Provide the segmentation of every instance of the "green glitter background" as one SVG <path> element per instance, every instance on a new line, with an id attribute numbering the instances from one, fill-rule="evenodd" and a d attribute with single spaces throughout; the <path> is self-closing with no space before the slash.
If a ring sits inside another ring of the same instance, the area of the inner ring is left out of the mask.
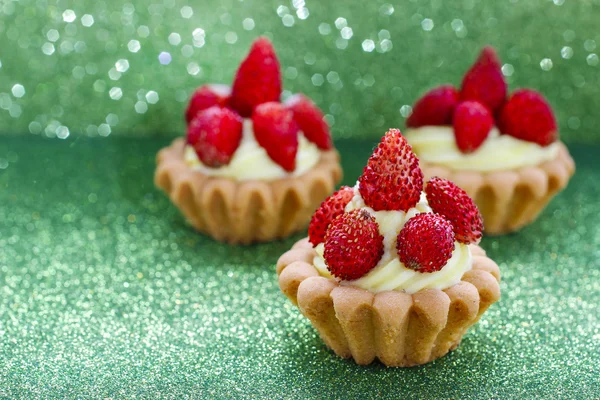
<path id="1" fill-rule="evenodd" d="M 0 174 L 0 364 L 0 398 L 275 398 L 295 399 L 318 398 L 598 398 L 600 394 L 600 239 L 598 207 L 597 156 L 600 147 L 571 146 L 579 170 L 566 190 L 557 197 L 534 224 L 511 236 L 483 239 L 483 246 L 502 268 L 502 298 L 466 336 L 458 350 L 426 366 L 408 369 L 390 369 L 378 364 L 362 368 L 329 352 L 309 323 L 280 292 L 274 270 L 276 259 L 302 236 L 263 245 L 230 247 L 193 232 L 167 198 L 152 186 L 155 151 L 169 142 L 164 139 L 140 140 L 125 138 L 54 141 L 16 137 L 0 140 L 0 154 L 8 154 L 11 163 Z M 356 178 L 370 153 L 371 141 L 339 140 L 348 185 Z"/>
<path id="2" fill-rule="evenodd" d="M 569 142 L 592 143 L 600 140 L 600 96 L 600 32 L 598 28 L 600 0 L 473 0 L 335 1 L 297 0 L 203 0 L 191 3 L 184 0 L 133 0 L 129 2 L 80 0 L 21 0 L 0 2 L 0 132 L 7 134 L 33 134 L 51 137 L 114 135 L 125 136 L 174 135 L 184 130 L 182 111 L 191 91 L 203 82 L 229 82 L 252 40 L 262 33 L 272 37 L 283 66 L 285 88 L 291 92 L 305 92 L 326 111 L 335 137 L 379 138 L 388 126 L 402 127 L 410 106 L 428 88 L 447 82 L 457 84 L 484 44 L 496 46 L 505 64 L 503 70 L 512 89 L 523 85 L 542 91 L 555 107 L 563 138 Z"/>
<path id="3" fill-rule="evenodd" d="M 404 1 L 315 1 L 203 0 L 194 4 L 178 0 L 147 1 L 23 0 L 0 2 L 0 320 L 0 398 L 407 398 L 600 398 L 600 231 L 598 169 L 600 113 L 600 32 L 597 28 L 600 0 Z M 512 88 L 526 86 L 541 90 L 555 107 L 563 138 L 569 145 L 579 169 L 567 189 L 556 198 L 534 224 L 513 235 L 483 240 L 483 245 L 503 269 L 503 297 L 468 334 L 457 351 L 429 365 L 408 369 L 389 369 L 377 364 L 362 368 L 329 352 L 310 325 L 279 291 L 274 271 L 275 260 L 302 235 L 269 244 L 229 247 L 191 231 L 169 200 L 152 186 L 155 152 L 185 130 L 181 116 L 190 92 L 203 82 L 228 82 L 252 40 L 259 34 L 270 35 L 280 55 L 287 92 L 305 92 L 325 110 L 343 160 L 346 184 L 353 184 L 377 139 L 389 126 L 402 126 L 413 102 L 425 89 L 444 82 L 457 83 L 484 43 L 495 45 L 504 61 L 503 71 Z"/>

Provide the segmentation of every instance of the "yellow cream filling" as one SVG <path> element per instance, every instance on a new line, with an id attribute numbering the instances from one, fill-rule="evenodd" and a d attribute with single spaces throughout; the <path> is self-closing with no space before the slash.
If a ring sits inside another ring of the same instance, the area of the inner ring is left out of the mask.
<path id="1" fill-rule="evenodd" d="M 456 145 L 453 128 L 449 126 L 425 126 L 419 128 L 409 129 L 404 134 L 419 159 L 426 162 L 443 166 L 456 170 L 465 170 L 485 172 L 503 170 L 507 170 L 536 165 L 555 158 L 558 152 L 558 141 L 544 148 L 536 143 L 521 140 L 508 135 L 501 135 L 497 128 L 493 128 L 481 147 L 471 153 L 466 154 L 461 152 Z"/>
<path id="2" fill-rule="evenodd" d="M 299 132 L 299 145 L 296 157 L 296 169 L 291 173 L 286 171 L 269 157 L 265 149 L 259 145 L 255 138 L 251 119 L 245 119 L 243 125 L 243 135 L 240 145 L 234 154 L 229 164 L 218 168 L 212 168 L 204 165 L 198 158 L 192 146 L 186 146 L 184 155 L 187 165 L 194 169 L 199 171 L 206 175 L 230 178 L 240 181 L 251 180 L 273 180 L 293 176 L 299 176 L 311 169 L 318 161 L 320 156 L 320 151 L 316 145 L 305 138 L 302 132 Z"/>

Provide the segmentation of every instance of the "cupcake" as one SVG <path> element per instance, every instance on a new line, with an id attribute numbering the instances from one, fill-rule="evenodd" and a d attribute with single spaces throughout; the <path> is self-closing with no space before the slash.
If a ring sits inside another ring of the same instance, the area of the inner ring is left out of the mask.
<path id="1" fill-rule="evenodd" d="M 388 366 L 405 367 L 424 364 L 443 356 L 458 346 L 464 334 L 500 296 L 498 267 L 477 244 L 481 237 L 482 223 L 478 208 L 464 191 L 446 179 L 435 177 L 429 180 L 423 193 L 423 176 L 418 160 L 399 130 L 392 129 L 384 136 L 354 188 L 343 187 L 323 202 L 310 221 L 308 237 L 298 242 L 278 260 L 277 271 L 281 290 L 312 323 L 328 347 L 341 357 L 354 359 L 358 364 L 367 365 L 376 359 Z"/>
<path id="2" fill-rule="evenodd" d="M 158 153 L 155 184 L 166 192 L 194 228 L 218 240 L 233 243 L 248 243 L 282 238 L 306 227 L 313 212 L 324 198 L 331 194 L 342 175 L 338 154 L 333 146 L 328 127 L 319 108 L 307 97 L 300 94 L 292 96 L 284 103 L 280 103 L 281 87 L 280 67 L 272 44 L 265 38 L 259 38 L 252 46 L 250 52 L 237 71 L 232 89 L 224 85 L 203 85 L 193 94 L 186 112 L 187 137 L 177 139 Z"/>
<path id="3" fill-rule="evenodd" d="M 507 97 L 507 87 L 502 74 L 500 62 L 493 48 L 487 46 L 463 79 L 460 91 L 450 85 L 440 86 L 430 91 L 415 103 L 412 113 L 407 120 L 406 138 L 421 161 L 421 167 L 426 177 L 437 176 L 449 179 L 465 190 L 475 201 L 483 216 L 486 234 L 502 234 L 515 231 L 534 221 L 552 198 L 566 186 L 574 172 L 575 165 L 565 145 L 559 140 L 557 124 L 551 107 L 542 95 L 530 89 L 517 89 Z"/>

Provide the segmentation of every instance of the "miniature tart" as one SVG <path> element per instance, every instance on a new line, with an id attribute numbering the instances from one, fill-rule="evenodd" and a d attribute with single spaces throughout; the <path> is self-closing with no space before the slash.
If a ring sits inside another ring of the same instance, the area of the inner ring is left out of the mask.
<path id="1" fill-rule="evenodd" d="M 481 211 L 485 224 L 486 234 L 500 234 L 515 231 L 535 220 L 539 214 L 554 196 L 566 186 L 575 169 L 574 163 L 563 143 L 558 140 L 558 127 L 551 107 L 541 94 L 529 89 L 518 89 L 507 97 L 507 86 L 502 74 L 500 60 L 492 47 L 485 47 L 476 62 L 466 74 L 459 90 L 450 85 L 444 85 L 429 91 L 415 103 L 412 113 L 407 120 L 406 137 L 420 160 L 425 177 L 438 176 L 451 180 L 464 189 L 475 201 Z"/>
<path id="2" fill-rule="evenodd" d="M 259 38 L 253 45 L 248 55 L 239 67 L 232 89 L 224 85 L 203 85 L 193 94 L 186 112 L 188 126 L 186 140 L 178 139 L 158 153 L 155 183 L 168 194 L 173 202 L 196 229 L 222 241 L 233 243 L 247 243 L 282 238 L 306 226 L 314 209 L 333 191 L 342 174 L 338 154 L 333 145 L 323 114 L 311 100 L 302 95 L 294 95 L 284 103 L 279 102 L 281 91 L 281 77 L 279 64 L 271 43 L 266 38 Z"/>
<path id="3" fill-rule="evenodd" d="M 477 207 L 464 191 L 449 181 L 439 178 L 430 178 L 423 193 L 423 176 L 417 159 L 400 131 L 392 129 L 384 136 L 354 188 L 344 187 L 324 201 L 313 217 L 309 226 L 309 237 L 297 243 L 278 260 L 277 271 L 281 290 L 313 324 L 326 344 L 341 357 L 352 357 L 358 364 L 369 364 L 377 358 L 386 365 L 403 367 L 424 364 L 440 357 L 458 346 L 465 332 L 500 295 L 498 267 L 477 244 L 481 237 L 482 223 Z"/>

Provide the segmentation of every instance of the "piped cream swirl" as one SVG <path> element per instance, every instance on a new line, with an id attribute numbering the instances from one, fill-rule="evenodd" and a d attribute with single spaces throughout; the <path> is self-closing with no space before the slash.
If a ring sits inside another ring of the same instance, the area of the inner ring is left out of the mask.
<path id="1" fill-rule="evenodd" d="M 377 266 L 362 278 L 352 281 L 340 281 L 341 285 L 357 286 L 375 293 L 392 290 L 414 293 L 423 289 L 445 289 L 454 285 L 460 281 L 463 274 L 472 268 L 471 252 L 467 245 L 456 242 L 452 256 L 441 270 L 431 273 L 423 273 L 407 268 L 398 258 L 396 248 L 397 237 L 400 231 L 408 220 L 418 214 L 432 211 L 428 204 L 424 192 L 415 207 L 410 209 L 406 212 L 400 211 L 375 211 L 371 208 L 366 206 L 356 186 L 355 195 L 344 210 L 349 211 L 356 209 L 365 209 L 375 218 L 379 226 L 379 232 L 384 238 L 384 253 Z M 333 279 L 327 267 L 323 256 L 325 244 L 321 243 L 315 249 L 317 253 L 312 263 L 322 276 Z"/>
<path id="2" fill-rule="evenodd" d="M 521 140 L 508 135 L 501 135 L 498 129 L 494 127 L 482 145 L 472 153 L 461 153 L 456 144 L 453 128 L 449 126 L 426 126 L 407 130 L 404 135 L 411 145 L 414 152 L 422 161 L 447 167 L 456 170 L 467 170 L 484 172 L 513 169 L 523 167 L 536 165 L 555 158 L 558 153 L 558 141 L 546 147 L 541 146 L 536 143 Z"/>
<path id="3" fill-rule="evenodd" d="M 286 171 L 269 157 L 265 149 L 259 145 L 254 136 L 251 119 L 245 119 L 243 125 L 243 134 L 241 142 L 228 165 L 217 168 L 206 167 L 199 159 L 192 146 L 185 146 L 185 160 L 188 166 L 206 175 L 230 178 L 240 181 L 253 180 L 273 180 L 291 176 L 299 176 L 306 172 L 318 162 L 320 155 L 320 151 L 316 145 L 305 138 L 302 132 L 298 134 L 299 144 L 296 156 L 296 169 L 290 173 Z"/>

